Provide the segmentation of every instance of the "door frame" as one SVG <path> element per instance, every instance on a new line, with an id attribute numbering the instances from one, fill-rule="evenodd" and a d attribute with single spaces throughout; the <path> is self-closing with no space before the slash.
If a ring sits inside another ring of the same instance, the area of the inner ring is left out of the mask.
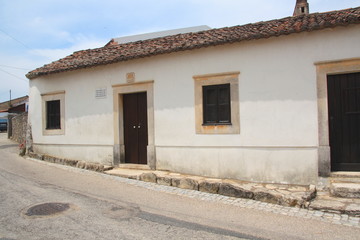
<path id="1" fill-rule="evenodd" d="M 131 83 L 112 85 L 113 91 L 113 109 L 114 131 L 114 140 L 113 159 L 113 163 L 115 166 L 125 164 L 125 155 L 124 134 L 124 130 L 123 126 L 124 121 L 123 104 L 123 95 L 126 94 L 145 92 L 147 93 L 147 104 L 148 126 L 148 135 L 147 158 L 147 166 L 151 169 L 156 169 L 156 162 L 154 140 L 154 112 L 153 87 L 154 81 L 145 81 L 141 82 Z"/>
<path id="2" fill-rule="evenodd" d="M 348 59 L 332 61 L 315 62 L 316 69 L 317 81 L 317 92 L 318 114 L 318 135 L 319 139 L 318 158 L 318 170 L 319 176 L 324 177 L 330 176 L 331 170 L 331 165 L 330 142 L 329 133 L 328 110 L 328 100 L 327 77 L 328 75 L 337 74 L 343 74 L 356 72 L 360 72 L 360 58 L 354 58 Z"/>

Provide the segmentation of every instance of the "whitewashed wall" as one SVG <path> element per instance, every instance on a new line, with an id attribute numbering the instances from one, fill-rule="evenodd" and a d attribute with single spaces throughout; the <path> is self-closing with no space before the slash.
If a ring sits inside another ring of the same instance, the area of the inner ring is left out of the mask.
<path id="1" fill-rule="evenodd" d="M 360 57 L 360 26 L 350 26 L 313 32 L 233 44 L 159 56 L 42 77 L 30 81 L 30 115 L 36 151 L 52 155 L 103 163 L 111 164 L 113 156 L 113 107 L 112 84 L 126 83 L 126 73 L 135 72 L 137 81 L 154 80 L 155 139 L 157 168 L 192 174 L 268 182 L 278 182 L 307 184 L 317 182 L 318 161 L 317 157 L 318 139 L 317 95 L 315 62 Z M 197 135 L 195 131 L 194 88 L 194 75 L 228 72 L 240 71 L 239 84 L 240 112 L 240 134 L 228 135 Z M 41 121 L 41 94 L 65 89 L 65 135 L 57 136 L 43 136 Z M 95 89 L 107 87 L 107 99 L 95 99 Z"/>

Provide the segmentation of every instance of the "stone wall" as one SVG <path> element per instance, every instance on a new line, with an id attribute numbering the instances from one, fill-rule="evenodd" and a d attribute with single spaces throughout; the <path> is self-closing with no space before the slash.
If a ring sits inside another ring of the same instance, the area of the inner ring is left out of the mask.
<path id="1" fill-rule="evenodd" d="M 11 127 L 11 136 L 9 136 L 10 138 L 11 139 L 19 143 L 19 144 L 24 143 L 25 143 L 26 139 L 26 135 L 28 118 L 28 114 L 27 113 L 23 113 L 11 117 L 11 119 L 9 116 L 9 127 Z"/>

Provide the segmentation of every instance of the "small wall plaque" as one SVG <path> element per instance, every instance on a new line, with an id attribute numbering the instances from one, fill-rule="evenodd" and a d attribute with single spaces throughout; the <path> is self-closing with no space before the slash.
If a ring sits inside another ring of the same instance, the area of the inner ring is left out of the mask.
<path id="1" fill-rule="evenodd" d="M 127 73 L 126 76 L 127 83 L 131 83 L 135 82 L 135 73 L 133 72 L 129 72 L 131 73 Z"/>
<path id="2" fill-rule="evenodd" d="M 95 98 L 97 99 L 101 99 L 106 98 L 107 94 L 107 92 L 106 88 L 98 88 L 97 90 L 96 88 L 95 94 Z"/>

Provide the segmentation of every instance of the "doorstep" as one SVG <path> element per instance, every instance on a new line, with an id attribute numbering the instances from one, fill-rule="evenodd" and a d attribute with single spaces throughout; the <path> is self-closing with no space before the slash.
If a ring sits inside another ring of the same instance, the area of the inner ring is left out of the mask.
<path id="1" fill-rule="evenodd" d="M 327 188 L 324 188 L 317 192 L 317 196 L 310 204 L 309 208 L 313 210 L 319 210 L 331 213 L 346 214 L 352 216 L 360 216 L 360 172 L 332 172 L 327 180 Z"/>
<path id="2" fill-rule="evenodd" d="M 309 209 L 314 210 L 318 210 L 331 213 L 342 214 L 346 214 L 350 216 L 360 216 L 360 199 L 353 198 L 349 198 L 335 197 L 330 195 L 328 191 L 324 192 L 319 192 L 318 191 L 317 196 L 310 204 Z"/>

